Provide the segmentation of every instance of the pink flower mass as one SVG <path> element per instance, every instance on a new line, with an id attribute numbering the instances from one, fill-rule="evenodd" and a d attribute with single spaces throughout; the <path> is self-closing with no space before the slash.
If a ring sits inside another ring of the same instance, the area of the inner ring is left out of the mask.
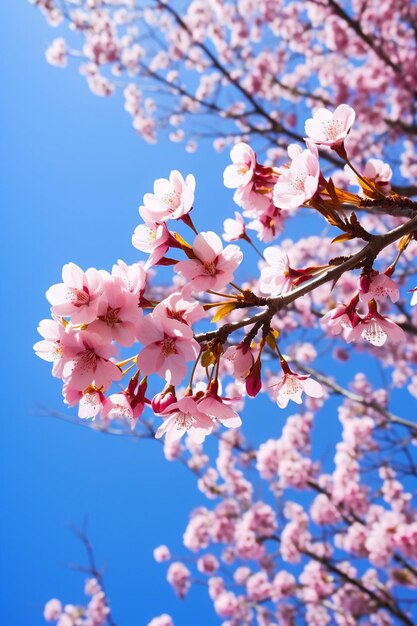
<path id="1" fill-rule="evenodd" d="M 192 151 L 196 146 L 185 121 L 215 114 L 227 122 L 223 135 L 213 129 L 217 148 L 233 147 L 222 179 L 239 210 L 225 218 L 223 240 L 242 243 L 224 245 L 216 232 L 207 229 L 215 196 L 210 193 L 197 202 L 195 177 L 172 170 L 168 179 L 158 178 L 138 210 L 143 221 L 132 234 L 134 264 L 118 261 L 110 271 L 65 264 L 61 281 L 46 291 L 52 317 L 39 323 L 35 354 L 52 365 L 52 376 L 61 379 L 64 404 L 85 428 L 123 436 L 141 446 L 144 439 L 159 440 L 160 457 L 171 464 L 162 480 L 160 525 L 167 534 L 153 551 L 148 539 L 143 557 L 159 564 L 175 596 L 192 604 L 203 590 L 222 626 L 414 626 L 417 579 L 416 421 L 411 403 L 417 396 L 416 283 L 417 190 L 412 181 L 415 162 L 407 132 L 414 136 L 415 61 L 417 57 L 411 6 L 402 10 L 400 32 L 389 18 L 395 5 L 361 6 L 362 18 L 354 6 L 334 8 L 333 3 L 203 2 L 191 0 L 184 14 L 174 2 L 139 7 L 130 2 L 89 0 L 67 6 L 73 34 L 84 39 L 82 72 L 94 92 L 103 95 L 116 91 L 123 77 L 130 76 L 123 95 L 136 130 L 153 142 L 163 123 L 172 139 Z M 60 626 L 102 626 L 115 624 L 103 582 L 105 571 L 97 565 L 84 528 L 78 534 L 87 551 L 86 601 L 78 606 L 52 599 L 44 607 L 44 619 Z M 186 501 L 177 469 L 195 480 L 197 488 L 180 547 L 169 533 L 175 525 L 176 505 Z M 174 626 L 158 586 L 158 617 L 140 613 L 140 619 L 149 626 Z M 49 62 L 63 66 L 73 51 L 64 40 L 48 49 Z M 305 124 L 306 142 L 302 145 L 299 100 L 304 107 L 334 102 L 337 109 L 318 108 Z M 407 185 L 385 161 L 380 136 L 398 155 Z M 138 479 L 153 480 L 148 456 L 138 455 Z M 385 109 L 378 98 L 396 74 L 394 100 Z M 51 22 L 60 21 L 51 0 L 35 0 Z M 159 88 L 160 97 L 175 99 L 176 110 L 155 99 L 145 85 Z M 265 35 L 286 43 L 270 52 L 263 46 Z M 336 66 L 342 51 L 356 60 L 349 68 Z M 208 613 L 201 604 L 190 619 L 203 624 Z M 126 518 L 125 533 L 137 527 L 137 510 Z M 133 482 L 135 473 L 123 459 L 124 477 Z M 150 570 L 147 581 L 133 575 L 134 584 L 154 585 Z M 409 28 L 414 37 L 401 48 L 402 32 Z M 351 104 L 337 104 L 349 96 L 358 110 L 358 122 Z M 148 39 L 154 40 L 155 53 L 147 57 Z M 233 97 L 223 98 L 225 85 L 233 86 Z M 349 182 L 361 184 L 357 194 L 347 190 Z M 304 51 L 311 63 L 297 65 Z M 193 71 L 193 86 L 187 84 L 188 71 Z M 257 246 L 246 231 L 257 232 Z M 371 67 L 361 65 L 369 52 Z"/>

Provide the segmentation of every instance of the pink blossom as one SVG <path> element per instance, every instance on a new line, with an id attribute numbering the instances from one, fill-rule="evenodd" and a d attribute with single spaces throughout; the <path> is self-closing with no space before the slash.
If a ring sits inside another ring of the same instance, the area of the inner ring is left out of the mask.
<path id="1" fill-rule="evenodd" d="M 105 401 L 105 396 L 99 391 L 91 390 L 84 393 L 82 397 L 79 401 L 79 406 L 78 415 L 81 419 L 94 418 L 101 410 Z"/>
<path id="2" fill-rule="evenodd" d="M 131 397 L 126 393 L 117 393 L 109 396 L 106 400 L 101 410 L 101 416 L 103 420 L 110 419 L 122 419 L 129 422 L 133 430 L 138 419 L 143 412 L 145 405 L 143 398 Z"/>
<path id="3" fill-rule="evenodd" d="M 379 159 L 371 158 L 366 163 L 362 173 L 364 177 L 376 183 L 379 188 L 385 193 L 389 193 L 391 186 L 389 182 L 391 180 L 393 173 L 391 167 L 386 163 Z M 349 165 L 345 165 L 344 170 L 349 180 L 353 184 L 358 184 L 360 187 L 357 176 L 352 170 Z M 361 186 L 358 193 L 362 198 L 365 194 Z"/>
<path id="4" fill-rule="evenodd" d="M 249 599 L 256 603 L 265 601 L 270 598 L 272 589 L 266 573 L 263 570 L 249 577 L 246 583 L 247 594 Z"/>
<path id="5" fill-rule="evenodd" d="M 119 259 L 117 264 L 113 265 L 112 272 L 112 277 L 117 278 L 120 284 L 121 288 L 128 292 L 140 297 L 146 287 L 147 275 L 146 271 L 141 263 L 135 263 L 131 265 L 128 265 L 123 261 Z"/>
<path id="6" fill-rule="evenodd" d="M 177 401 L 175 393 L 175 388 L 171 385 L 167 385 L 162 391 L 158 393 L 153 397 L 151 401 L 151 405 L 152 409 L 155 414 L 161 414 L 166 408 L 172 404 Z"/>
<path id="7" fill-rule="evenodd" d="M 116 277 L 111 280 L 106 281 L 103 286 L 103 291 L 97 306 L 97 319 L 88 325 L 88 331 L 99 334 L 103 342 L 117 341 L 122 346 L 131 346 L 134 341 L 139 321 L 142 316 L 142 311 L 139 307 L 138 300 L 138 296 L 124 289 L 125 283 L 119 278 Z"/>
<path id="8" fill-rule="evenodd" d="M 224 177 L 224 185 L 228 188 L 246 187 L 252 180 L 254 174 L 256 163 L 256 155 L 252 148 L 247 144 L 242 142 L 234 145 L 230 153 L 232 164 L 226 167 L 223 177 Z"/>
<path id="9" fill-rule="evenodd" d="M 68 59 L 67 58 L 67 52 L 68 52 L 66 43 L 63 38 L 56 38 L 47 49 L 45 54 L 47 62 L 55 66 L 63 68 L 67 66 Z"/>
<path id="10" fill-rule="evenodd" d="M 166 545 L 160 545 L 153 550 L 153 554 L 155 561 L 159 563 L 162 562 L 170 560 L 171 556 L 169 549 Z"/>
<path id="11" fill-rule="evenodd" d="M 218 615 L 223 618 L 227 617 L 231 617 L 235 614 L 238 609 L 239 605 L 236 596 L 232 592 L 226 591 L 222 591 L 214 600 L 214 608 L 217 614 Z"/>
<path id="12" fill-rule="evenodd" d="M 195 258 L 179 262 L 175 266 L 175 271 L 180 273 L 186 280 L 190 282 L 193 289 L 198 291 L 202 291 L 210 289 L 215 290 L 223 289 L 229 282 L 233 280 L 233 274 L 235 270 L 242 261 L 243 255 L 238 246 L 234 245 L 229 245 L 223 250 L 221 239 L 213 232 L 203 232 L 196 236 L 193 245 L 193 251 Z"/>
<path id="13" fill-rule="evenodd" d="M 400 296 L 399 289 L 396 283 L 385 273 L 376 273 L 370 277 L 361 276 L 360 281 L 359 299 L 363 302 L 368 302 L 372 299 L 381 300 L 388 298 L 393 302 L 397 302 Z"/>
<path id="14" fill-rule="evenodd" d="M 332 146 L 336 146 L 343 143 L 349 133 L 352 126 L 355 120 L 355 112 L 351 107 L 346 104 L 340 104 L 333 113 L 327 109 L 321 108 L 315 111 L 312 118 L 308 119 L 305 123 L 305 133 L 317 144 Z"/>
<path id="15" fill-rule="evenodd" d="M 396 324 L 388 318 L 381 315 L 376 311 L 370 311 L 365 317 L 358 322 L 356 326 L 347 332 L 345 337 L 348 344 L 361 338 L 366 340 L 374 346 L 379 347 L 384 345 L 388 339 L 391 343 L 396 343 L 405 341 L 405 334 L 401 327 Z"/>
<path id="16" fill-rule="evenodd" d="M 172 325 L 176 328 L 186 327 L 185 331 L 195 323 L 200 320 L 206 315 L 203 308 L 196 299 L 179 292 L 176 292 L 171 294 L 157 305 L 154 309 L 152 313 L 154 317 L 162 319 L 165 325 L 170 324 L 169 320 L 173 320 Z"/>
<path id="17" fill-rule="evenodd" d="M 284 597 L 290 596 L 293 592 L 296 585 L 296 581 L 293 575 L 288 572 L 284 570 L 280 570 L 276 575 L 272 582 L 271 589 L 271 596 L 273 601 L 276 602 Z"/>
<path id="18" fill-rule="evenodd" d="M 322 397 L 324 392 L 322 386 L 316 381 L 312 379 L 307 375 L 300 375 L 290 372 L 284 373 L 280 380 L 273 385 L 275 400 L 280 408 L 285 408 L 290 400 L 291 400 L 298 404 L 302 403 L 301 397 L 303 392 L 307 395 L 316 398 Z"/>
<path id="19" fill-rule="evenodd" d="M 227 218 L 224 222 L 224 230 L 223 239 L 226 241 L 235 241 L 247 238 L 244 219 L 239 212 L 235 212 L 235 219 Z"/>
<path id="20" fill-rule="evenodd" d="M 181 399 L 177 402 L 170 404 L 161 414 L 164 420 L 163 424 L 159 427 L 155 435 L 156 438 L 160 438 L 166 433 L 166 441 L 174 441 L 181 438 L 186 432 L 191 440 L 200 443 L 212 432 L 214 424 L 212 420 L 200 407 L 192 397 L 186 396 Z"/>
<path id="21" fill-rule="evenodd" d="M 294 209 L 308 202 L 315 194 L 318 188 L 319 181 L 320 169 L 317 148 L 310 142 L 308 142 L 308 149 L 304 150 L 299 153 L 289 151 L 293 156 L 292 160 L 288 168 L 282 171 L 275 185 L 273 193 L 274 205 L 282 209 Z"/>
<path id="22" fill-rule="evenodd" d="M 103 279 L 98 270 L 91 268 L 84 273 L 78 266 L 73 263 L 69 263 L 63 266 L 62 275 L 63 283 L 56 284 L 50 287 L 46 293 L 46 297 L 52 306 L 51 310 L 54 315 L 61 316 L 70 316 L 73 324 L 87 324 L 91 322 L 95 319 L 99 302 L 103 289 Z"/>
<path id="23" fill-rule="evenodd" d="M 284 212 L 274 206 L 271 200 L 269 204 L 268 208 L 248 224 L 248 228 L 255 230 L 257 233 L 257 237 L 263 242 L 268 243 L 275 239 L 283 229 L 284 223 Z"/>
<path id="24" fill-rule="evenodd" d="M 254 358 L 251 350 L 248 345 L 242 343 L 237 346 L 229 346 L 224 353 L 222 357 L 222 363 L 226 362 L 232 367 L 232 373 L 235 378 L 245 378 L 254 363 Z"/>
<path id="25" fill-rule="evenodd" d="M 219 566 L 219 562 L 215 556 L 211 554 L 207 554 L 199 558 L 197 562 L 197 568 L 200 572 L 205 574 L 210 575 L 214 574 L 217 570 Z"/>
<path id="26" fill-rule="evenodd" d="M 176 593 L 180 598 L 184 598 L 188 591 L 191 585 L 191 573 L 188 569 L 183 563 L 179 562 L 173 562 L 168 569 L 167 575 L 167 579 L 169 583 L 174 589 Z"/>
<path id="27" fill-rule="evenodd" d="M 211 386 L 202 399 L 198 401 L 198 408 L 213 419 L 218 421 L 227 428 L 238 428 L 242 424 L 240 416 L 227 404 L 224 401 L 218 394 L 214 386 Z"/>
<path id="28" fill-rule="evenodd" d="M 257 358 L 250 369 L 245 378 L 245 385 L 246 393 L 251 397 L 256 397 L 262 388 L 262 378 L 261 374 L 262 370 L 262 362 L 259 354 Z"/>
<path id="29" fill-rule="evenodd" d="M 291 290 L 293 284 L 292 267 L 291 269 L 288 256 L 283 250 L 278 247 L 267 247 L 263 253 L 267 266 L 262 268 L 260 279 L 260 288 L 263 293 L 275 296 L 287 293 Z"/>
<path id="30" fill-rule="evenodd" d="M 192 208 L 194 200 L 195 182 L 194 176 L 190 174 L 184 179 L 179 171 L 173 170 L 170 174 L 169 180 L 165 179 L 157 179 L 154 184 L 154 193 L 145 194 L 144 199 L 144 205 L 139 208 L 139 212 L 144 221 L 157 224 L 172 219 L 176 220 L 181 218 L 188 214 Z"/>
<path id="31" fill-rule="evenodd" d="M 148 222 L 137 226 L 132 237 L 132 245 L 140 251 L 150 253 L 150 257 L 149 257 L 145 267 L 149 267 L 158 263 L 166 253 L 169 247 L 168 240 L 169 236 L 167 228 L 165 224 L 157 224 Z"/>
<path id="32" fill-rule="evenodd" d="M 97 388 L 107 389 L 113 381 L 121 380 L 122 372 L 114 363 L 109 360 L 115 351 L 115 347 L 110 344 L 103 342 L 99 336 L 85 331 L 71 335 L 71 343 L 65 348 L 66 352 L 66 358 L 63 370 L 63 377 L 64 381 L 69 383 L 73 389 L 83 391 L 92 384 Z"/>
<path id="33" fill-rule="evenodd" d="M 156 372 L 170 384 L 177 385 L 183 380 L 187 372 L 186 362 L 196 359 L 199 352 L 199 346 L 193 337 L 193 331 L 185 325 L 170 319 L 151 314 L 144 317 L 138 325 L 137 337 L 144 346 L 137 358 L 137 365 L 145 376 Z"/>
<path id="34" fill-rule="evenodd" d="M 62 377 L 64 361 L 63 356 L 63 352 L 65 340 L 65 327 L 59 321 L 52 319 L 46 319 L 39 322 L 38 331 L 44 338 L 44 340 L 38 341 L 33 347 L 37 356 L 49 362 L 53 362 L 52 375 L 60 378 Z"/>
<path id="35" fill-rule="evenodd" d="M 57 599 L 51 599 L 45 605 L 43 614 L 46 621 L 54 621 L 58 620 L 62 612 L 62 606 L 61 602 Z"/>
<path id="36" fill-rule="evenodd" d="M 360 320 L 355 308 L 358 298 L 356 298 L 354 302 L 347 305 L 340 304 L 326 313 L 322 318 L 321 321 L 322 326 L 332 335 L 336 335 L 343 332 L 345 334 L 357 325 Z"/>

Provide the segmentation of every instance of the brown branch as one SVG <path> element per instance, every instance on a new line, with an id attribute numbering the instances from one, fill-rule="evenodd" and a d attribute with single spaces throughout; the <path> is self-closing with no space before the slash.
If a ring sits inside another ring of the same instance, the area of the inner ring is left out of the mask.
<path id="1" fill-rule="evenodd" d="M 321 285 L 331 281 L 336 281 L 346 272 L 360 267 L 363 262 L 370 258 L 374 258 L 385 248 L 403 236 L 417 230 L 417 215 L 409 221 L 382 235 L 377 235 L 361 250 L 336 266 L 325 271 L 315 278 L 285 295 L 265 299 L 267 304 L 259 306 L 267 306 L 267 310 L 252 317 L 236 322 L 226 324 L 219 329 L 197 335 L 196 340 L 201 344 L 218 338 L 219 334 L 226 337 L 237 330 L 259 322 L 266 322 L 272 315 L 285 308 L 299 298 L 311 292 Z"/>

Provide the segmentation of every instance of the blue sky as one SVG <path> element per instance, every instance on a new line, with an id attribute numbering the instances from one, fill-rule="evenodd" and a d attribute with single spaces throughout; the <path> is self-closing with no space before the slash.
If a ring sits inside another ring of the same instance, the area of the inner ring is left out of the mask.
<path id="1" fill-rule="evenodd" d="M 48 316 L 50 310 L 43 294 L 50 285 L 60 281 L 61 266 L 70 260 L 84 267 L 110 268 L 119 257 L 130 263 L 139 258 L 129 239 L 139 220 L 137 209 L 144 193 L 151 190 L 154 178 L 167 176 L 172 168 L 194 173 L 197 179 L 196 225 L 202 230 L 219 229 L 223 219 L 234 211 L 230 192 L 222 187 L 222 173 L 229 155 L 216 155 L 208 145 L 193 155 L 185 153 L 181 146 L 165 143 L 149 147 L 136 136 L 119 96 L 109 99 L 94 98 L 74 68 L 63 72 L 46 64 L 43 51 L 56 34 L 26 0 L 0 2 L 0 63 L 3 87 L 0 102 L 1 140 L 0 144 L 2 229 L 3 304 L 1 308 L 4 358 L 2 366 L 3 398 L 0 439 L 3 449 L 1 461 L 0 586 L 2 623 L 12 626 L 41 626 L 44 601 L 55 596 L 66 602 L 83 602 L 83 576 L 68 569 L 67 564 L 85 562 L 82 549 L 69 530 L 69 523 L 80 524 L 88 514 L 90 533 L 100 563 L 107 563 L 107 585 L 117 626 L 143 626 L 155 615 L 165 612 L 173 614 L 177 626 L 195 623 L 195 616 L 204 611 L 204 626 L 219 624 L 203 589 L 195 587 L 186 603 L 178 602 L 165 580 L 165 566 L 153 564 L 152 548 L 166 542 L 175 554 L 181 554 L 181 539 L 191 508 L 205 502 L 183 467 L 164 461 L 159 444 L 149 441 L 136 443 L 98 434 L 41 414 L 39 407 L 64 412 L 59 381 L 50 377 L 50 367 L 35 357 L 31 346 L 38 340 L 36 329 L 39 320 Z M 248 420 L 264 437 L 277 435 L 282 424 L 272 403 L 255 404 L 248 413 Z M 331 439 L 337 426 L 329 428 L 328 416 L 318 421 L 318 437 Z"/>
<path id="2" fill-rule="evenodd" d="M 42 611 L 44 602 L 54 595 L 66 602 L 82 602 L 83 575 L 70 571 L 66 564 L 84 562 L 84 554 L 68 528 L 69 523 L 80 524 L 86 514 L 89 518 L 90 534 L 100 563 L 107 562 L 107 583 L 117 624 L 145 624 L 155 615 L 167 611 L 178 615 L 178 624 L 191 623 L 193 612 L 205 594 L 201 588 L 194 592 L 190 603 L 179 603 L 165 580 L 165 567 L 153 564 L 152 549 L 164 541 L 178 554 L 189 508 L 202 502 L 192 480 L 181 467 L 164 462 L 160 446 L 152 442 L 134 443 L 103 436 L 39 414 L 38 405 L 64 412 L 59 381 L 51 379 L 49 366 L 33 356 L 32 345 L 37 340 L 36 323 L 50 313 L 44 294 L 49 285 L 59 281 L 62 264 L 71 260 L 83 267 L 93 266 L 109 269 L 119 257 L 131 263 L 139 257 L 129 241 L 138 219 L 137 208 L 144 193 L 152 188 L 154 178 L 167 175 L 175 166 L 185 172 L 203 170 L 204 154 L 186 155 L 179 146 L 148 147 L 136 136 L 119 98 L 104 100 L 93 97 L 76 71 L 60 71 L 47 65 L 43 51 L 56 34 L 25 0 L 0 3 L 2 97 L 0 103 L 1 145 L 1 195 L 3 238 L 1 249 L 4 294 L 10 306 L 2 306 L 4 360 L 1 366 L 4 398 L 0 423 L 2 447 L 1 472 L 2 490 L 0 590 L 2 623 L 16 626 L 43 625 Z M 210 199 L 197 222 L 208 228 L 207 213 L 212 210 L 214 181 L 220 180 L 226 155 L 211 158 L 212 170 L 206 171 L 199 192 L 200 199 L 210 190 Z M 218 623 L 212 612 L 207 614 L 206 625 Z M 181 503 L 177 497 L 181 486 Z"/>

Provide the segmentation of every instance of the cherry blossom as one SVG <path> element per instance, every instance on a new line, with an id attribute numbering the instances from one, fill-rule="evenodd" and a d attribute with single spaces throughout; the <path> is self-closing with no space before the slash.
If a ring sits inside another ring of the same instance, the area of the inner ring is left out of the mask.
<path id="1" fill-rule="evenodd" d="M 358 322 L 356 326 L 348 331 L 345 336 L 347 342 L 350 343 L 361 338 L 367 341 L 377 347 L 383 346 L 387 341 L 394 343 L 405 341 L 405 334 L 401 327 L 400 327 L 388 318 L 381 315 L 375 310 L 371 310 L 365 317 Z"/>
<path id="2" fill-rule="evenodd" d="M 320 169 L 317 150 L 312 143 L 308 143 L 308 149 L 304 150 L 300 152 L 290 151 L 291 162 L 288 168 L 281 173 L 274 187 L 273 194 L 274 205 L 282 209 L 294 209 L 308 202 L 315 194 L 318 188 Z"/>
<path id="3" fill-rule="evenodd" d="M 252 148 L 245 143 L 241 142 L 233 147 L 230 153 L 232 164 L 226 167 L 223 177 L 225 186 L 231 188 L 246 187 L 251 183 L 254 175 L 256 163 L 256 155 Z"/>
<path id="4" fill-rule="evenodd" d="M 240 416 L 233 410 L 231 406 L 228 406 L 218 394 L 212 386 L 198 403 L 199 409 L 213 419 L 218 421 L 224 426 L 228 428 L 238 428 L 242 423 Z"/>
<path id="5" fill-rule="evenodd" d="M 183 328 L 184 324 L 188 329 L 194 324 L 205 316 L 204 310 L 197 300 L 186 294 L 179 292 L 174 292 L 158 304 L 153 311 L 153 316 L 162 320 L 165 325 L 170 324 L 169 320 L 173 320 L 172 325 L 176 328 Z"/>
<path id="6" fill-rule="evenodd" d="M 290 400 L 298 404 L 302 403 L 301 397 L 303 392 L 307 395 L 316 398 L 322 397 L 324 392 L 322 386 L 308 375 L 299 375 L 291 372 L 287 372 L 280 378 L 278 382 L 273 385 L 273 393 L 277 403 L 280 408 L 285 408 Z"/>
<path id="7" fill-rule="evenodd" d="M 199 350 L 199 346 L 192 336 L 192 331 L 184 324 L 179 323 L 174 320 L 151 314 L 143 318 L 138 325 L 137 337 L 144 347 L 140 352 L 137 358 L 137 364 L 145 376 L 156 372 L 169 383 L 175 385 L 183 380 L 187 372 L 186 362 L 196 359 Z"/>
<path id="8" fill-rule="evenodd" d="M 308 119 L 305 123 L 305 132 L 315 143 L 328 146 L 336 146 L 343 143 L 349 133 L 352 126 L 355 120 L 356 115 L 354 109 L 347 104 L 342 104 L 337 107 L 333 113 L 326 108 L 320 108 L 315 111 L 312 118 Z"/>
<path id="9" fill-rule="evenodd" d="M 112 340 L 116 341 L 122 346 L 129 346 L 133 343 L 136 333 L 139 321 L 142 315 L 142 310 L 139 308 L 137 295 L 123 289 L 124 283 L 119 279 L 115 278 L 104 283 L 100 300 L 97 306 L 97 318 L 88 327 L 89 332 L 97 333 L 103 341 L 111 342 Z"/>
<path id="10" fill-rule="evenodd" d="M 145 194 L 144 199 L 144 205 L 139 208 L 139 212 L 144 221 L 158 224 L 171 219 L 176 220 L 187 215 L 192 208 L 194 200 L 195 182 L 194 176 L 190 174 L 184 179 L 179 171 L 173 170 L 170 174 L 169 180 L 165 179 L 157 179 L 154 184 L 154 194 Z"/>
<path id="11" fill-rule="evenodd" d="M 56 38 L 48 48 L 45 53 L 46 59 L 50 64 L 59 67 L 63 68 L 67 66 L 68 61 L 67 56 L 67 46 L 64 38 Z"/>
<path id="12" fill-rule="evenodd" d="M 287 293 L 290 291 L 293 285 L 293 280 L 297 275 L 290 266 L 290 262 L 286 253 L 278 247 L 267 247 L 263 253 L 267 266 L 262 268 L 260 278 L 260 288 L 263 293 L 274 296 Z"/>
<path id="13" fill-rule="evenodd" d="M 196 236 L 193 245 L 193 251 L 195 258 L 180 262 L 175 265 L 175 271 L 180 273 L 185 279 L 189 281 L 194 290 L 198 291 L 210 289 L 216 290 L 223 289 L 233 278 L 234 271 L 238 267 L 242 260 L 243 256 L 238 246 L 232 244 L 223 249 L 221 239 L 213 232 L 203 232 Z"/>
<path id="14" fill-rule="evenodd" d="M 168 570 L 167 577 L 168 583 L 172 586 L 179 597 L 183 598 L 188 592 L 191 584 L 190 579 L 190 572 L 186 566 L 180 562 L 173 562 L 170 566 Z"/>
<path id="15" fill-rule="evenodd" d="M 38 331 L 44 338 L 43 340 L 37 342 L 33 347 L 37 356 L 49 362 L 53 362 L 52 375 L 58 377 L 62 377 L 64 361 L 63 356 L 63 351 L 65 340 L 65 326 L 55 319 L 46 319 L 39 322 Z"/>
<path id="16" fill-rule="evenodd" d="M 229 346 L 223 355 L 222 360 L 223 364 L 225 361 L 231 366 L 234 378 L 245 378 L 252 366 L 253 366 L 254 360 L 253 354 L 248 345 L 241 344 L 237 346 Z"/>
<path id="17" fill-rule="evenodd" d="M 151 253 L 145 266 L 149 267 L 158 263 L 166 253 L 169 247 L 168 240 L 168 232 L 165 224 L 145 223 L 137 226 L 132 237 L 132 245 L 140 251 Z"/>
<path id="18" fill-rule="evenodd" d="M 99 301 L 103 288 L 103 279 L 99 272 L 93 268 L 88 269 L 85 273 L 75 263 L 69 263 L 63 266 L 62 275 L 63 283 L 61 283 L 51 286 L 46 293 L 46 297 L 52 306 L 51 310 L 54 315 L 61 316 L 69 316 L 74 324 L 84 323 L 88 323 L 94 320 L 97 315 L 97 310 Z"/>
<path id="19" fill-rule="evenodd" d="M 229 218 L 224 221 L 224 230 L 223 239 L 226 241 L 236 241 L 240 239 L 244 239 L 247 237 L 246 233 L 245 224 L 243 218 L 239 212 L 235 212 L 235 219 Z"/>
<path id="20" fill-rule="evenodd" d="M 394 303 L 399 300 L 400 294 L 397 284 L 385 273 L 381 274 L 372 275 L 370 279 L 364 280 L 362 276 L 360 283 L 359 298 L 362 302 L 368 302 L 373 299 L 378 300 L 383 300 L 388 298 Z"/>
<path id="21" fill-rule="evenodd" d="M 73 389 L 81 391 L 93 384 L 97 389 L 102 388 L 107 389 L 113 381 L 121 380 L 122 372 L 109 358 L 115 354 L 115 349 L 111 344 L 103 342 L 100 337 L 92 333 L 81 332 L 68 335 L 68 339 L 64 349 L 66 355 L 63 367 L 63 378 Z"/>
<path id="22" fill-rule="evenodd" d="M 156 438 L 161 438 L 165 433 L 167 441 L 174 441 L 186 434 L 196 443 L 200 443 L 212 432 L 214 425 L 213 421 L 199 404 L 191 397 L 187 396 L 169 405 L 161 414 L 164 419 L 163 423 L 158 429 L 156 433 Z"/>

